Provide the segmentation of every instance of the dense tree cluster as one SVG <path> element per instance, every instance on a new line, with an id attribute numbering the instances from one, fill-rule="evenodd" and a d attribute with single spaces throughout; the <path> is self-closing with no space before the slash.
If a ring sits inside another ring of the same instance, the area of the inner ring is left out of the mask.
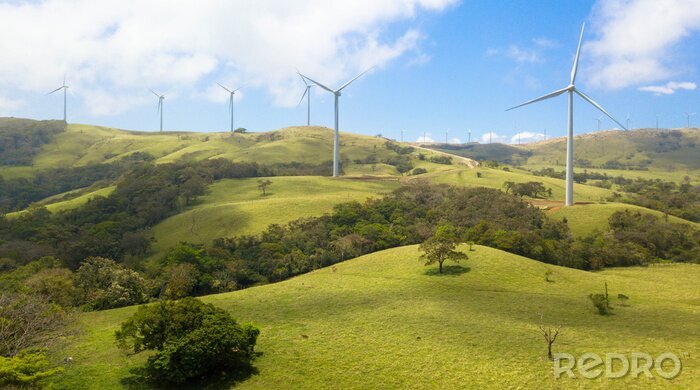
<path id="1" fill-rule="evenodd" d="M 46 121 L 35 121 L 12 118 L 0 118 L 0 165 L 9 165 L 14 166 L 31 165 L 34 157 L 39 151 L 42 146 L 50 142 L 55 135 L 63 131 L 65 127 L 65 122 L 56 120 Z"/>
<path id="2" fill-rule="evenodd" d="M 686 177 L 680 184 L 675 183 L 658 179 L 633 179 L 617 180 L 620 188 L 626 195 L 617 194 L 611 200 L 621 201 L 660 211 L 688 220 L 696 222 L 700 222 L 700 186 L 695 186 L 690 183 L 690 179 Z"/>

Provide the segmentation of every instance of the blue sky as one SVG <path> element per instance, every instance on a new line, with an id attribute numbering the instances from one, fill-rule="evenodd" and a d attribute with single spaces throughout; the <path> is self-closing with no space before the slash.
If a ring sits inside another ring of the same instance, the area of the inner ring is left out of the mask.
<path id="1" fill-rule="evenodd" d="M 338 86 L 369 65 L 378 67 L 346 89 L 341 98 L 340 130 L 399 138 L 401 130 L 406 130 L 405 140 L 415 140 L 424 133 L 439 141 L 456 138 L 464 143 L 471 128 L 473 141 L 492 131 L 502 142 L 510 142 L 518 131 L 524 141 L 535 139 L 546 129 L 549 137 L 565 134 L 566 100 L 564 96 L 509 112 L 504 109 L 567 85 L 581 24 L 588 22 L 577 85 L 624 123 L 629 112 L 632 127 L 654 127 L 656 114 L 662 127 L 685 127 L 685 112 L 700 112 L 700 99 L 697 88 L 700 53 L 700 1 L 663 0 L 537 1 L 395 0 L 344 2 L 329 6 L 318 0 L 299 1 L 295 10 L 283 1 L 186 2 L 174 9 L 170 3 L 108 2 L 92 7 L 88 1 L 0 2 L 0 34 L 18 37 L 14 43 L 0 43 L 4 58 L 0 58 L 0 115 L 48 119 L 62 116 L 62 97 L 45 93 L 59 86 L 65 72 L 69 86 L 69 122 L 153 131 L 158 128 L 157 99 L 146 90 L 150 87 L 165 93 L 165 129 L 170 130 L 223 131 L 228 127 L 227 95 L 215 83 L 237 86 L 248 82 L 235 104 L 236 125 L 258 132 L 305 123 L 306 108 L 296 106 L 304 86 L 294 73 L 295 67 L 330 86 Z M 333 95 L 317 88 L 312 95 L 312 125 L 333 126 Z M 578 133 L 594 131 L 599 113 L 578 97 L 575 102 L 575 129 Z M 604 130 L 615 127 L 609 119 L 602 120 Z M 66 21 L 51 25 L 53 18 Z M 700 125 L 700 115 L 691 120 Z M 162 15 L 160 5 L 169 9 Z"/>

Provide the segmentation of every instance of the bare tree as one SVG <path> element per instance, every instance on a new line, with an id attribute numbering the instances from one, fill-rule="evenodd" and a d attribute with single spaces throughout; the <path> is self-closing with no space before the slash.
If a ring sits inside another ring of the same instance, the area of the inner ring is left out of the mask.
<path id="1" fill-rule="evenodd" d="M 549 360 L 553 360 L 552 347 L 557 338 L 560 333 L 560 331 L 564 324 L 560 324 L 558 327 L 554 328 L 549 327 L 545 327 L 542 322 L 539 327 L 542 334 L 547 344 L 548 350 L 548 356 Z"/>

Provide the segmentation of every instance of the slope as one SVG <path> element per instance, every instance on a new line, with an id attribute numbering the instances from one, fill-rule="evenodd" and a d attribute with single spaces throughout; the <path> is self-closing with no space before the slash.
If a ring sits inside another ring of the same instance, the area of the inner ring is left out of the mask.
<path id="1" fill-rule="evenodd" d="M 378 197 L 400 186 L 398 180 L 338 179 L 323 177 L 294 176 L 269 178 L 272 182 L 266 196 L 262 195 L 257 186 L 259 178 L 222 180 L 210 186 L 210 192 L 194 205 L 183 212 L 163 221 L 154 227 L 155 242 L 153 248 L 155 253 L 152 257 L 158 257 L 167 249 L 181 241 L 208 244 L 216 238 L 259 233 L 271 224 L 281 224 L 303 217 L 317 216 L 331 211 L 335 204 L 354 200 L 363 201 L 370 197 Z"/>
<path id="2" fill-rule="evenodd" d="M 244 388 L 612 388 L 691 388 L 700 383 L 700 346 L 696 341 L 700 335 L 700 291 L 696 287 L 700 266 L 681 264 L 609 270 L 593 273 L 552 266 L 485 247 L 475 247 L 461 268 L 449 267 L 449 275 L 439 276 L 419 261 L 417 247 L 409 246 L 371 254 L 280 283 L 224 294 L 208 296 L 202 299 L 231 311 L 238 320 L 255 323 L 262 331 L 257 348 L 262 354 L 255 363 L 258 373 L 238 384 Z M 114 331 L 135 309 L 131 308 L 80 314 L 80 332 L 59 355 L 73 357 L 74 363 L 55 381 L 58 388 L 106 388 L 137 387 L 142 383 L 137 370 L 146 356 L 121 353 L 114 344 Z M 681 375 L 674 381 L 625 378 L 612 380 L 552 379 L 552 364 L 546 360 L 546 348 L 538 328 L 542 316 L 546 325 L 565 324 L 554 350 L 579 356 L 586 352 L 646 352 L 655 356 L 667 351 L 679 354 L 684 365 Z M 586 296 L 602 291 L 606 281 L 613 296 L 621 292 L 631 297 L 629 307 L 615 306 L 613 316 L 598 316 Z M 551 270 L 554 282 L 545 282 L 545 271 Z"/>

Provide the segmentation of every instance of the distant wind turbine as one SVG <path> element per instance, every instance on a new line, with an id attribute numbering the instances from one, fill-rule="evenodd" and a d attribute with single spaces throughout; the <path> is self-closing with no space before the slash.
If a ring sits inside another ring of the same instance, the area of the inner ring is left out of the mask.
<path id="1" fill-rule="evenodd" d="M 601 129 L 601 122 L 604 117 L 604 115 L 599 116 L 601 117 L 595 118 L 594 119 L 596 122 L 597 120 L 597 130 L 600 131 Z"/>
<path id="2" fill-rule="evenodd" d="M 404 136 L 405 130 L 401 130 L 401 142 L 404 142 Z"/>
<path id="3" fill-rule="evenodd" d="M 63 84 L 59 87 L 52 91 L 47 94 L 48 95 L 52 94 L 62 89 L 63 89 L 64 99 L 63 109 L 64 107 L 63 118 L 64 122 L 67 122 L 67 90 L 70 86 L 66 85 L 66 79 L 64 75 L 64 77 Z"/>
<path id="4" fill-rule="evenodd" d="M 373 67 L 364 71 L 354 78 L 350 80 L 337 89 L 334 90 L 298 72 L 297 72 L 300 76 L 325 90 L 334 94 L 335 112 L 334 144 L 333 177 L 339 177 L 339 98 L 343 89 L 372 69 Z"/>
<path id="5" fill-rule="evenodd" d="M 301 78 L 305 85 L 305 89 L 298 104 L 299 106 L 303 100 L 306 95 L 307 98 L 307 126 L 310 126 L 310 98 L 311 94 L 310 90 L 315 85 L 313 84 L 308 83 L 304 76 L 300 75 Z"/>
<path id="6" fill-rule="evenodd" d="M 686 112 L 687 120 L 687 127 L 689 128 L 691 127 L 691 123 L 690 120 L 691 116 L 697 115 L 696 114 L 695 112 L 689 113 L 691 112 Z"/>
<path id="7" fill-rule="evenodd" d="M 573 96 L 575 92 L 582 98 L 595 107 L 623 128 L 626 128 L 616 120 L 602 107 L 587 95 L 575 87 L 575 80 L 577 72 L 582 40 L 585 27 L 585 22 L 581 30 L 579 41 L 572 69 L 570 80 L 570 84 L 566 87 L 508 109 L 507 111 L 530 104 L 558 96 L 564 93 L 568 93 L 568 123 L 567 146 L 566 183 L 566 196 L 565 205 L 569 206 L 573 205 L 573 158 L 574 158 L 573 143 L 574 136 L 573 129 Z"/>
<path id="8" fill-rule="evenodd" d="M 469 129 L 468 132 L 468 142 L 467 142 L 468 144 L 471 143 L 471 129 Z"/>
<path id="9" fill-rule="evenodd" d="M 630 113 L 628 113 L 626 119 L 626 130 L 630 128 Z"/>
<path id="10" fill-rule="evenodd" d="M 446 145 L 450 142 L 448 142 L 448 138 L 449 130 L 446 130 L 445 133 L 445 143 Z"/>
<path id="11" fill-rule="evenodd" d="M 163 102 L 165 98 L 164 94 L 159 94 L 152 90 L 152 89 L 148 89 L 159 99 L 157 112 L 161 113 L 160 114 L 160 132 L 164 131 L 163 130 Z"/>
<path id="12" fill-rule="evenodd" d="M 230 132 L 234 132 L 234 96 L 236 92 L 240 90 L 243 86 L 240 87 L 232 90 L 227 88 L 221 84 L 217 82 L 218 85 L 222 88 L 229 93 L 229 102 L 230 124 Z"/>

